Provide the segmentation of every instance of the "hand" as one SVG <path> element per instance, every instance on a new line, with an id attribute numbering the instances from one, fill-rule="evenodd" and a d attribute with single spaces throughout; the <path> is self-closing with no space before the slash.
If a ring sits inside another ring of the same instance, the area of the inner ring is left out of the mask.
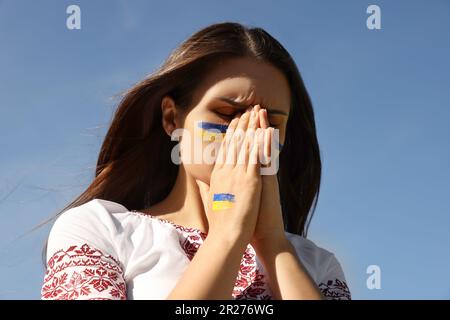
<path id="1" fill-rule="evenodd" d="M 227 238 L 238 239 L 248 244 L 254 232 L 261 198 L 262 179 L 260 173 L 260 166 L 258 160 L 259 146 L 256 142 L 261 128 L 256 133 L 257 113 L 248 110 L 240 117 L 236 116 L 230 123 L 224 138 L 221 143 L 210 180 L 206 210 L 209 227 L 209 234 L 219 234 Z M 229 196 L 231 201 L 225 201 L 219 202 L 213 201 L 216 195 Z"/>
<path id="2" fill-rule="evenodd" d="M 277 174 L 271 175 L 262 175 L 262 189 L 261 200 L 257 223 L 255 228 L 255 232 L 250 245 L 255 246 L 263 241 L 278 242 L 284 242 L 286 239 L 279 192 L 279 188 Z M 273 132 L 274 128 L 269 127 L 269 123 L 266 109 L 261 109 L 259 105 L 255 105 L 255 111 L 258 112 L 259 126 L 264 129 L 264 151 L 270 158 L 271 152 L 271 142 L 273 138 Z M 261 149 L 260 156 L 262 155 Z"/>

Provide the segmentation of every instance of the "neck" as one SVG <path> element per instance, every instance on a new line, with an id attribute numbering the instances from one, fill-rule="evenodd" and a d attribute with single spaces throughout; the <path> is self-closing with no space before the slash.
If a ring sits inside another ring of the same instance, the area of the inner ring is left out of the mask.
<path id="1" fill-rule="evenodd" d="M 175 183 L 169 194 L 165 199 L 146 210 L 153 215 L 164 215 L 169 220 L 177 224 L 198 229 L 204 232 L 208 232 L 208 222 L 200 192 L 199 187 L 195 179 L 187 174 L 183 165 L 180 165 Z"/>

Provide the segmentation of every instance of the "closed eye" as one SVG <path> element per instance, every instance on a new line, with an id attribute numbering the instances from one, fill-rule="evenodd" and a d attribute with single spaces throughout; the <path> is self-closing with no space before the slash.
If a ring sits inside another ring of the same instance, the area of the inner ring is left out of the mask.
<path id="1" fill-rule="evenodd" d="M 221 117 L 231 121 L 234 117 L 236 113 L 235 111 L 230 112 L 232 113 L 221 112 L 215 111 L 215 113 L 219 115 Z M 269 121 L 269 126 L 274 127 L 280 126 L 279 125 L 278 123 L 274 123 Z"/>
<path id="2" fill-rule="evenodd" d="M 230 113 L 216 112 L 218 115 L 229 117 L 234 117 L 235 113 L 231 113 L 230 115 Z"/>
<path id="3" fill-rule="evenodd" d="M 215 113 L 221 118 L 227 121 L 231 121 L 234 117 L 237 112 L 236 108 L 226 106 L 228 107 L 223 107 L 215 109 L 214 112 Z"/>

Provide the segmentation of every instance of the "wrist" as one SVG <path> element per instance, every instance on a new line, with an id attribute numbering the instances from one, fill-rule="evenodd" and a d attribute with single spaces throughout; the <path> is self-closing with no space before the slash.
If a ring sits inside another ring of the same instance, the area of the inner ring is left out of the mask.
<path id="1" fill-rule="evenodd" d="M 262 238 L 254 240 L 251 244 L 254 248 L 255 250 L 263 253 L 266 252 L 276 252 L 289 251 L 293 249 L 293 247 L 291 243 L 287 238 L 285 234 L 283 236 Z"/>
<path id="2" fill-rule="evenodd" d="M 223 248 L 227 248 L 231 249 L 238 248 L 240 249 L 243 248 L 245 249 L 249 242 L 243 235 L 238 233 L 210 232 L 208 236 L 207 237 L 208 242 L 220 243 Z"/>

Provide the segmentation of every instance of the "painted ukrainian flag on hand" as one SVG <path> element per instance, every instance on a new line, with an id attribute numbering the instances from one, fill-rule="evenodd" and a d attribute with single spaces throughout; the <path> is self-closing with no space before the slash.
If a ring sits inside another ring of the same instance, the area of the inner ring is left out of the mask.
<path id="1" fill-rule="evenodd" d="M 213 199 L 212 207 L 213 211 L 221 210 L 225 209 L 230 208 L 232 207 L 235 200 L 235 196 L 233 194 L 227 193 L 217 193 L 219 194 L 214 194 Z"/>

